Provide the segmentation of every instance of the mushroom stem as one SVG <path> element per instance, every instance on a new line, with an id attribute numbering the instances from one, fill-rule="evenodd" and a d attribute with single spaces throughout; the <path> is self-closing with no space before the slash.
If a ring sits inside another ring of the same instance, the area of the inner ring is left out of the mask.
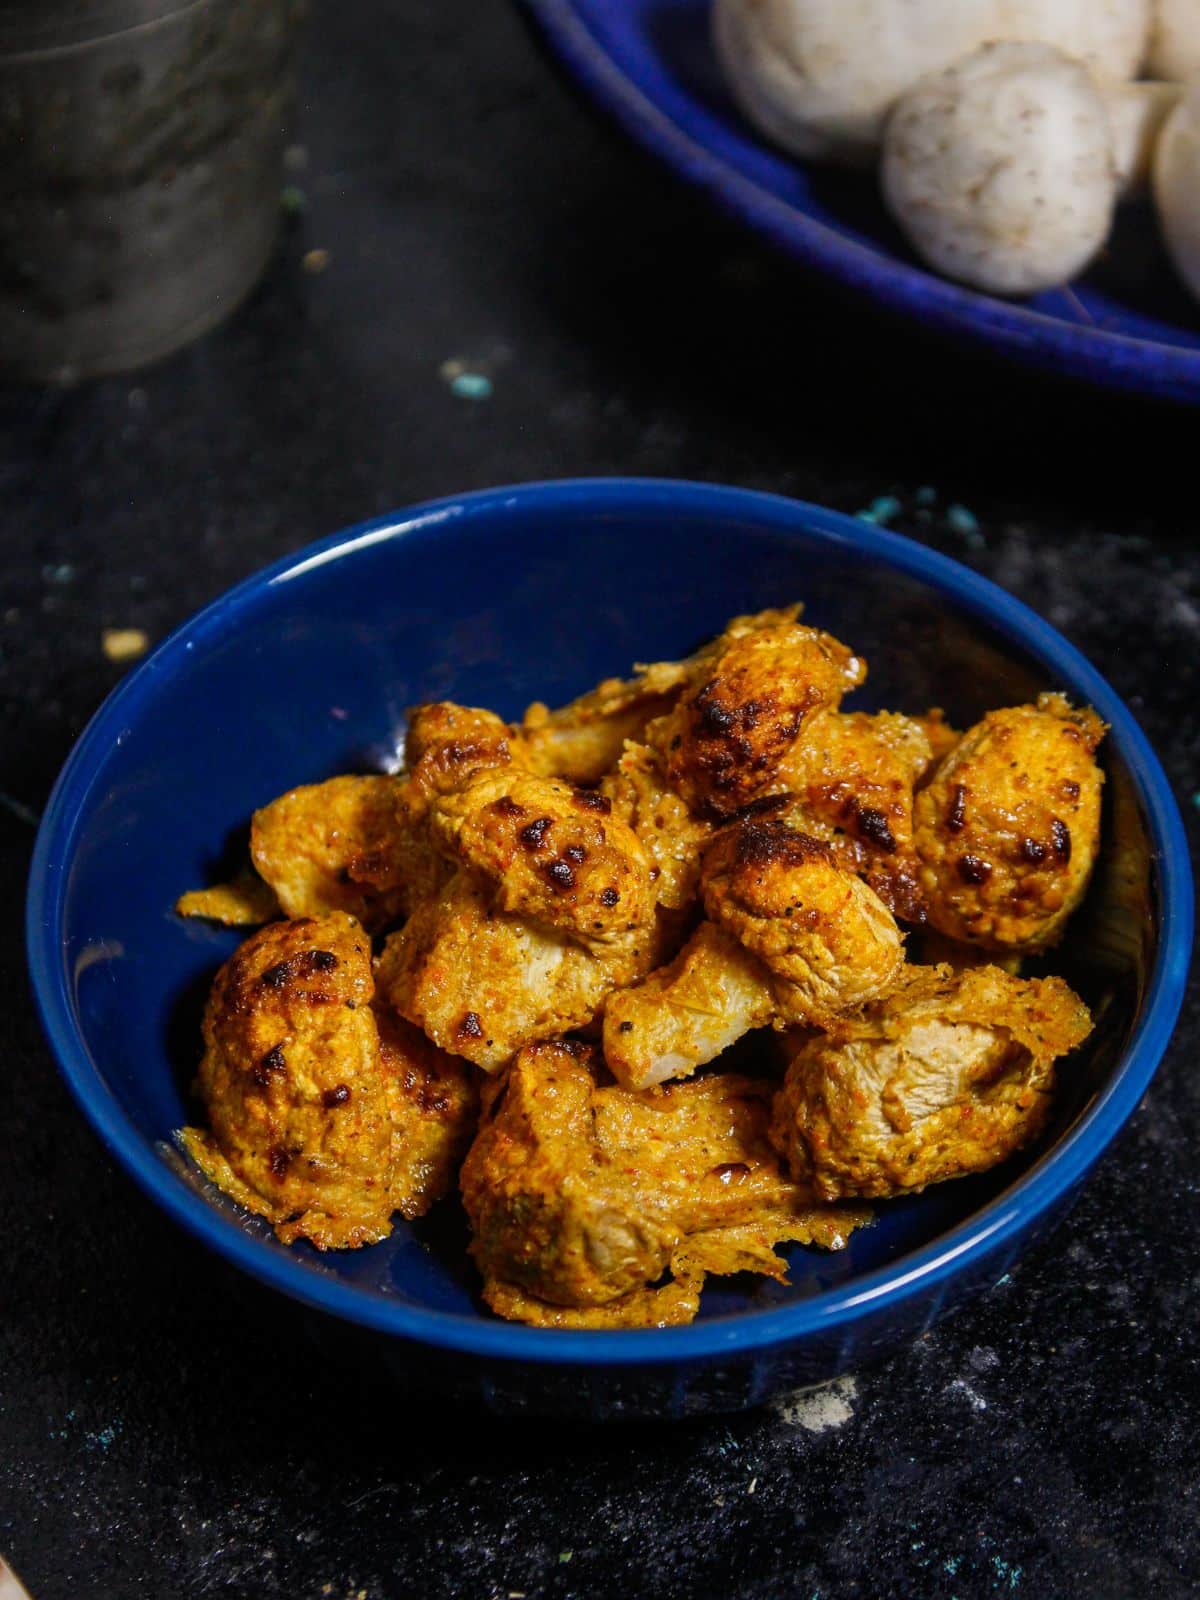
<path id="1" fill-rule="evenodd" d="M 1102 91 L 1109 117 L 1113 139 L 1113 157 L 1120 199 L 1124 199 L 1141 193 L 1149 182 L 1157 143 L 1167 119 L 1182 96 L 1183 86 L 1173 82 L 1140 81 L 1107 85 Z"/>
<path id="2" fill-rule="evenodd" d="M 1152 15 L 1149 41 L 1148 70 L 1152 78 L 1181 83 L 1188 82 L 1200 75 L 1200 0 L 1152 0 Z"/>
<path id="3" fill-rule="evenodd" d="M 1167 118 L 1156 147 L 1153 172 L 1154 196 L 1167 249 L 1177 271 L 1192 294 L 1200 300 L 1200 83 L 1186 93 Z"/>

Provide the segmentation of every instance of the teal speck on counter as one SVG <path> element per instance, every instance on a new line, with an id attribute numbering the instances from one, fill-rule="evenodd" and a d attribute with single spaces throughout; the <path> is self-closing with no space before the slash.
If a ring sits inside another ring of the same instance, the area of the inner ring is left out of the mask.
<path id="1" fill-rule="evenodd" d="M 948 507 L 945 515 L 947 525 L 951 531 L 964 537 L 969 543 L 977 539 L 982 543 L 982 535 L 979 521 L 969 509 L 959 504 L 953 504 Z"/>
<path id="2" fill-rule="evenodd" d="M 877 497 L 868 508 L 857 513 L 857 519 L 885 527 L 901 510 L 901 502 L 893 495 Z"/>
<path id="3" fill-rule="evenodd" d="M 493 394 L 493 382 L 484 374 L 473 372 L 462 372 L 452 378 L 450 388 L 455 395 L 472 400 L 486 400 Z"/>

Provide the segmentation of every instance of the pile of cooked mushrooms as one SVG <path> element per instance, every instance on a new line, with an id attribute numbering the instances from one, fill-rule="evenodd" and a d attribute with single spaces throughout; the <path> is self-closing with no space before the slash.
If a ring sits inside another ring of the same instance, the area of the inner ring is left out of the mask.
<path id="1" fill-rule="evenodd" d="M 231 1198 L 273 1224 L 280 1238 L 334 1250 L 373 1244 L 459 1186 L 486 1305 L 502 1316 L 549 1328 L 657 1326 L 693 1318 L 706 1277 L 742 1273 L 784 1279 L 783 1241 L 837 1250 L 872 1214 L 864 1204 L 991 1168 L 1042 1135 L 1052 1110 L 1058 1064 L 1090 1034 L 1089 1010 L 1059 976 L 1020 976 L 1019 964 L 1056 948 L 1087 889 L 1101 829 L 1100 718 L 1057 694 L 990 712 L 961 734 L 938 711 L 844 710 L 868 671 L 861 655 L 789 607 L 736 618 L 691 657 L 642 666 L 554 710 L 538 701 L 514 724 L 487 709 L 437 701 L 410 710 L 402 773 L 340 776 L 289 791 L 254 813 L 249 834 L 252 874 L 181 898 L 179 912 L 257 928 L 217 973 L 206 1008 L 197 1092 L 204 1114 L 179 1137 L 201 1171 Z M 758 1043 L 739 1057 L 731 1048 L 753 1031 Z"/>
<path id="2" fill-rule="evenodd" d="M 1106 243 L 1118 203 L 1150 186 L 1169 255 L 1189 290 L 1200 298 L 1200 0 L 823 0 L 713 0 L 716 48 L 734 96 L 749 119 L 779 146 L 805 159 L 846 164 L 879 163 L 884 200 L 918 254 L 937 272 L 1003 296 L 1031 293 L 1064 284 L 1085 268 Z"/>

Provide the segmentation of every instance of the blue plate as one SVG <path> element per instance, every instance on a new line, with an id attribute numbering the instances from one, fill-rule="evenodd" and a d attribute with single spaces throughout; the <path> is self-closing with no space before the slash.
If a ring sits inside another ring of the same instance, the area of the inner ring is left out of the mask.
<path id="1" fill-rule="evenodd" d="M 943 1307 L 1000 1278 L 1031 1235 L 1055 1215 L 1135 1107 L 1167 1043 L 1181 997 L 1190 946 L 1191 886 L 1181 823 L 1164 776 L 1130 712 L 1085 660 L 1038 616 L 969 571 L 904 539 L 810 505 L 734 489 L 681 483 L 615 480 L 526 486 L 468 495 L 369 523 L 295 555 L 243 583 L 180 629 L 123 682 L 85 731 L 55 787 L 39 834 L 28 899 L 28 951 L 37 999 L 53 1050 L 80 1105 L 112 1152 L 166 1212 L 237 1266 L 355 1334 L 398 1378 L 480 1395 L 496 1409 L 664 1415 L 745 1404 L 869 1359 L 927 1325 Z M 321 1256 L 306 1247 L 288 1248 L 214 1192 L 172 1149 L 199 1053 L 199 1009 L 212 974 L 240 935 L 173 915 L 177 894 L 212 879 L 254 808 L 291 785 L 394 760 L 408 703 L 447 695 L 516 715 L 531 698 L 564 699 L 635 660 L 686 653 L 732 614 L 794 599 L 868 656 L 872 677 L 857 703 L 918 708 L 940 702 L 960 724 L 1052 685 L 1094 705 L 1108 724 L 1107 853 L 1063 959 L 1099 1018 L 1095 1034 L 1065 1074 L 1060 1116 L 1045 1146 L 1000 1170 L 889 1205 L 837 1255 L 792 1248 L 790 1285 L 731 1279 L 706 1290 L 702 1317 L 693 1327 L 639 1332 L 557 1332 L 504 1324 L 480 1309 L 459 1207 L 449 1202 L 373 1249 Z"/>
<path id="2" fill-rule="evenodd" d="M 1159 241 L 1156 221 L 1145 203 L 1125 207 L 1103 258 L 1081 281 L 1019 302 L 996 299 L 943 280 L 919 267 L 885 212 L 871 177 L 805 167 L 769 146 L 741 117 L 724 86 L 709 40 L 706 0 L 522 0 L 519 4 L 570 77 L 636 141 L 743 221 L 811 266 L 925 326 L 989 346 L 1000 354 L 1100 383 L 1186 401 L 1200 400 L 1200 310 L 1177 283 Z"/>

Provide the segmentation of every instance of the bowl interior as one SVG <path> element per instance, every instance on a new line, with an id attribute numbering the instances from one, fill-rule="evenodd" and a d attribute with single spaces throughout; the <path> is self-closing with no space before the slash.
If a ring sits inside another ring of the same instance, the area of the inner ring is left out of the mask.
<path id="1" fill-rule="evenodd" d="M 906 544 L 826 513 L 756 496 L 645 486 L 635 491 L 580 487 L 475 500 L 357 533 L 235 591 L 173 638 L 100 714 L 57 794 L 48 876 L 60 897 L 50 911 L 76 1045 L 75 1079 L 162 1162 L 165 1183 L 196 1187 L 221 1214 L 220 1230 L 259 1236 L 261 1251 L 288 1254 L 318 1274 L 412 1306 L 479 1317 L 475 1278 L 465 1255 L 465 1226 L 454 1201 L 373 1249 L 322 1256 L 302 1246 L 285 1252 L 266 1227 L 239 1214 L 176 1155 L 170 1137 L 188 1116 L 187 1089 L 198 1059 L 200 1010 L 211 975 L 240 935 L 173 915 L 177 894 L 215 879 L 243 844 L 250 811 L 291 786 L 342 772 L 396 765 L 409 703 L 446 696 L 516 716 L 530 699 L 563 700 L 633 662 L 686 653 L 736 612 L 803 599 L 808 619 L 835 632 L 868 657 L 871 676 L 854 705 L 919 710 L 939 703 L 960 727 L 989 707 L 1026 700 L 1045 687 L 1082 688 L 1031 655 L 1006 621 L 985 622 L 986 592 L 950 594 L 904 568 Z M 730 1279 L 705 1292 L 703 1319 L 809 1298 L 889 1263 L 942 1236 L 1042 1162 L 1106 1081 L 1132 1031 L 1154 946 L 1150 854 L 1141 804 L 1118 733 L 1106 747 L 1106 856 L 1068 949 L 1054 965 L 1076 984 L 1099 1016 L 1094 1037 L 1066 1070 L 1057 1125 L 1039 1149 L 986 1175 L 878 1207 L 878 1220 L 839 1255 L 792 1248 L 789 1285 Z"/>

